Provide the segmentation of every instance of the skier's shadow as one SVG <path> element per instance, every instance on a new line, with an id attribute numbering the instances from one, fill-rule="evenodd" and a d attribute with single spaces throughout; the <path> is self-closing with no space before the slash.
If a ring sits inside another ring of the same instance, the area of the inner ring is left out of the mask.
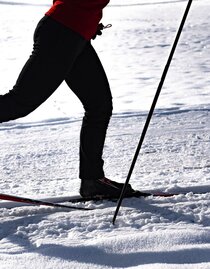
<path id="1" fill-rule="evenodd" d="M 5 238 L 21 248 L 16 251 L 12 250 L 9 252 L 5 250 L 5 254 L 11 255 L 25 253 L 36 253 L 40 255 L 63 260 L 81 263 L 91 264 L 103 266 L 110 266 L 124 268 L 144 264 L 157 263 L 180 264 L 210 262 L 210 248 L 206 246 L 203 250 L 200 246 L 173 250 L 151 251 L 138 251 L 130 253 L 110 253 L 101 247 L 94 244 L 92 245 L 72 246 L 65 246 L 57 244 L 43 244 L 38 247 L 32 243 L 28 237 L 23 235 L 22 237 L 16 233 L 19 226 L 27 226 L 31 224 L 38 224 L 46 217 L 46 213 L 41 208 L 35 215 L 27 216 L 24 214 L 17 219 L 2 222 L 4 231 L 0 233 L 0 239 Z M 162 217 L 170 223 L 181 222 L 179 221 L 189 223 L 195 222 L 194 218 L 190 219 L 188 214 L 185 214 L 181 212 L 176 212 L 172 209 L 163 207 L 163 206 L 154 205 L 152 200 L 132 200 L 126 199 L 123 202 L 122 213 L 121 217 L 123 218 L 123 207 L 125 207 L 126 212 L 130 208 L 144 212 L 149 212 L 157 216 L 157 215 Z M 48 213 L 57 212 L 59 210 L 46 209 Z M 1 248 L 1 254 L 4 253 Z M 208 226 L 210 226 L 210 222 L 208 222 Z"/>
<path id="2" fill-rule="evenodd" d="M 89 264 L 101 266 L 107 266 L 123 268 L 141 265 L 146 264 L 161 263 L 172 264 L 187 264 L 191 263 L 194 264 L 198 263 L 210 262 L 210 256 L 209 254 L 210 248 L 203 249 L 199 247 L 178 249 L 177 250 L 147 251 L 139 251 L 132 253 L 120 253 L 116 251 L 116 253 L 110 253 L 97 246 L 69 246 L 69 247 L 53 244 L 51 245 L 45 245 L 36 250 L 36 252 L 44 256 L 52 257 L 57 258 L 71 262 L 78 262 L 82 264 Z M 114 246 L 111 247 L 114 249 Z"/>
<path id="3" fill-rule="evenodd" d="M 198 247 L 181 248 L 173 250 L 144 251 L 139 250 L 139 251 L 131 253 L 111 253 L 95 245 L 71 246 L 63 246 L 54 244 L 50 245 L 45 244 L 36 249 L 36 252 L 42 255 L 57 258 L 64 260 L 82 263 L 91 264 L 102 266 L 109 266 L 123 268 L 140 265 L 157 263 L 176 264 L 186 264 L 193 263 L 191 264 L 210 262 L 210 247 L 202 249 L 199 245 Z M 171 223 L 196 223 L 194 216 L 189 215 L 182 212 L 176 212 L 172 209 L 152 204 L 154 201 L 138 200 L 138 203 L 134 197 L 135 200 L 125 199 L 123 206 L 144 212 L 149 212 L 157 216 L 164 218 L 164 222 Z M 210 226 L 210 220 L 208 220 L 208 225 L 205 226 Z M 115 249 L 113 245 L 111 249 Z M 123 218 L 123 213 L 121 217 Z M 117 220 L 116 225 L 117 227 Z"/>

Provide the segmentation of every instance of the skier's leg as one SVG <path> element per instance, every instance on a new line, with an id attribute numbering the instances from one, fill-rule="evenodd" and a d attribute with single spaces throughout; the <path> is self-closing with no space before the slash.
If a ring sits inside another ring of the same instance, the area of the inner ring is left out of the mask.
<path id="1" fill-rule="evenodd" d="M 73 63 L 84 47 L 87 42 L 79 35 L 48 17 L 44 17 L 39 23 L 34 34 L 34 48 L 31 56 L 23 68 L 13 89 L 5 95 L 0 95 L 0 122 L 3 122 L 16 119 L 25 116 L 34 110 L 50 96 L 54 92 L 64 79 L 68 70 L 72 67 Z"/>
<path id="2" fill-rule="evenodd" d="M 80 143 L 80 178 L 83 180 L 93 180 L 105 177 L 104 176 L 102 155 L 107 128 L 112 112 L 112 98 L 108 81 L 105 72 L 97 55 L 90 43 L 88 43 L 82 53 L 77 59 L 71 71 L 66 78 L 66 82 L 82 102 L 85 110 L 85 114 L 81 130 Z"/>

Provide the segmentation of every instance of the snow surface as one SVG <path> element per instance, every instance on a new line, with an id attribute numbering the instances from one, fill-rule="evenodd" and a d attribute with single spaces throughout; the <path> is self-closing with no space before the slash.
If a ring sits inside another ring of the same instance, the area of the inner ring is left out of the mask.
<path id="1" fill-rule="evenodd" d="M 18 268 L 45 269 L 88 268 L 206 269 L 210 268 L 210 101 L 209 81 L 210 61 L 209 27 L 210 25 L 209 0 L 194 1 L 183 33 L 147 135 L 131 180 L 133 187 L 142 190 L 158 190 L 181 193 L 180 195 L 166 198 L 151 197 L 144 199 L 125 199 L 114 227 L 111 223 L 116 204 L 112 202 L 102 203 L 86 203 L 85 206 L 96 209 L 88 212 L 63 210 L 44 207 L 26 207 L 6 209 L 0 205 L 0 269 Z M 108 131 L 104 154 L 106 175 L 113 179 L 124 183 L 149 108 L 156 89 L 172 43 L 187 2 L 158 0 L 143 1 L 131 0 L 113 0 L 104 12 L 104 24 L 113 23 L 112 29 L 104 31 L 103 38 L 98 38 L 94 43 L 108 74 L 114 97 L 114 114 Z M 48 101 L 27 117 L 0 125 L 0 173 L 1 193 L 38 198 L 73 195 L 77 193 L 80 182 L 78 178 L 78 156 L 79 134 L 83 109 L 67 86 L 64 83 Z M 33 30 L 51 2 L 47 0 L 19 1 L 0 1 L 0 52 L 1 94 L 7 92 L 13 85 L 21 68 L 31 51 Z"/>

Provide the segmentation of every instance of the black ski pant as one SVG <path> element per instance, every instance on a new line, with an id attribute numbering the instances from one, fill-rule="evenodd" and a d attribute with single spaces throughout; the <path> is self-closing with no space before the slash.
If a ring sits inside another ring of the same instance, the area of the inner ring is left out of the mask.
<path id="1" fill-rule="evenodd" d="M 49 17 L 45 16 L 38 24 L 34 34 L 34 47 L 31 55 L 22 70 L 13 89 L 6 94 L 0 96 L 0 122 L 4 122 L 26 116 L 40 105 L 55 91 L 64 80 L 71 89 L 81 101 L 85 111 L 80 136 L 80 178 L 84 180 L 98 179 L 104 176 L 102 156 L 107 127 L 112 113 L 112 98 L 108 81 L 101 63 L 97 55 L 90 42 L 85 40 L 83 37 Z"/>

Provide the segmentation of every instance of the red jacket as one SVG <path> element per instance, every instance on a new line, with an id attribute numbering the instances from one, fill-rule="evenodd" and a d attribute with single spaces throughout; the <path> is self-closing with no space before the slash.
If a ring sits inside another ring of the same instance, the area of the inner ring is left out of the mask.
<path id="1" fill-rule="evenodd" d="M 97 30 L 97 27 L 102 17 L 102 11 L 104 7 L 108 4 L 110 0 L 54 0 L 53 5 L 50 9 L 46 14 L 46 15 L 50 16 L 54 19 L 82 35 L 85 39 L 90 40 L 95 34 Z"/>

